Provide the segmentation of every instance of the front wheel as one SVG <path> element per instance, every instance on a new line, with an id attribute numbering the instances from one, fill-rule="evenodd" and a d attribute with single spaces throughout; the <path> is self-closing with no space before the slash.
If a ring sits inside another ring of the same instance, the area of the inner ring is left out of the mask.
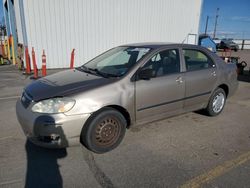
<path id="1" fill-rule="evenodd" d="M 217 88 L 214 92 L 210 98 L 208 105 L 206 109 L 207 113 L 211 116 L 215 116 L 221 113 L 225 105 L 226 99 L 226 95 L 224 90 L 220 88 Z"/>
<path id="2" fill-rule="evenodd" d="M 111 108 L 105 108 L 103 109 L 92 116 L 89 122 L 87 122 L 85 126 L 84 124 L 83 130 L 81 134 L 81 140 L 86 147 L 90 150 L 96 153 L 104 153 L 109 151 L 117 147 L 121 142 L 125 134 L 126 130 L 126 120 L 122 114 L 116 110 Z"/>

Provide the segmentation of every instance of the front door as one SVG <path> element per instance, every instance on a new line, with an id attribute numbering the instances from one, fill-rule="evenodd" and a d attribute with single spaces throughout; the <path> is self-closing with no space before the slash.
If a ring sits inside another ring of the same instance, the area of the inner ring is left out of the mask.
<path id="1" fill-rule="evenodd" d="M 136 118 L 137 122 L 144 121 L 152 121 L 157 119 L 157 117 L 164 116 L 172 115 L 177 113 L 181 111 L 183 107 L 183 100 L 185 91 L 185 83 L 182 77 L 182 73 L 180 71 L 180 66 L 179 49 L 167 49 L 169 50 L 164 50 L 154 55 L 140 70 L 141 71 L 148 69 L 152 69 L 152 77 L 149 79 L 138 79 L 135 84 L 136 108 Z"/>

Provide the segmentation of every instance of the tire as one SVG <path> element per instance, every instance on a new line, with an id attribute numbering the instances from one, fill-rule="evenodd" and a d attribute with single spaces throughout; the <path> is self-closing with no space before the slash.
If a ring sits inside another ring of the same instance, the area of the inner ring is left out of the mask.
<path id="1" fill-rule="evenodd" d="M 116 110 L 112 108 L 103 108 L 103 109 L 92 115 L 89 120 L 84 126 L 81 135 L 81 141 L 83 145 L 93 152 L 101 154 L 112 150 L 118 146 L 121 142 L 124 136 L 126 131 L 126 127 L 127 123 L 126 120 L 122 114 Z"/>
<path id="2" fill-rule="evenodd" d="M 220 88 L 217 88 L 212 95 L 209 100 L 209 102 L 207 108 L 205 109 L 208 115 L 211 116 L 216 116 L 220 114 L 224 108 L 226 101 L 226 95 L 224 90 Z M 217 99 L 217 103 L 215 102 Z"/>

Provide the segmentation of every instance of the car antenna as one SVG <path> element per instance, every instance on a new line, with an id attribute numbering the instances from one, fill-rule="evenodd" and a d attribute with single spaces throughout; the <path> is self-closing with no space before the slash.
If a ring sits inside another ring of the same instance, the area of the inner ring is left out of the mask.
<path id="1" fill-rule="evenodd" d="M 184 38 L 184 39 L 181 44 L 183 44 L 184 43 L 191 32 L 191 30 Z"/>
<path id="2" fill-rule="evenodd" d="M 184 38 L 184 39 L 181 44 L 183 44 L 187 38 L 188 37 L 188 33 Z"/>

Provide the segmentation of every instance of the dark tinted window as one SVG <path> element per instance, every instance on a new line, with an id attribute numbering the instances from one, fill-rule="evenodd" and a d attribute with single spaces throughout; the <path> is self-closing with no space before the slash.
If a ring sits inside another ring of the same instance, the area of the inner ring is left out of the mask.
<path id="1" fill-rule="evenodd" d="M 177 49 L 174 49 L 170 50 L 165 50 L 160 52 L 154 56 L 144 65 L 143 69 L 147 69 L 149 68 L 153 70 L 153 76 L 156 77 L 157 77 L 169 74 L 176 73 L 180 72 L 180 66 L 179 53 Z"/>
<path id="2" fill-rule="evenodd" d="M 215 66 L 211 59 L 206 55 L 202 52 L 197 50 L 185 49 L 183 52 L 185 60 L 186 66 L 187 71 L 191 71 L 203 69 L 210 68 Z"/>

